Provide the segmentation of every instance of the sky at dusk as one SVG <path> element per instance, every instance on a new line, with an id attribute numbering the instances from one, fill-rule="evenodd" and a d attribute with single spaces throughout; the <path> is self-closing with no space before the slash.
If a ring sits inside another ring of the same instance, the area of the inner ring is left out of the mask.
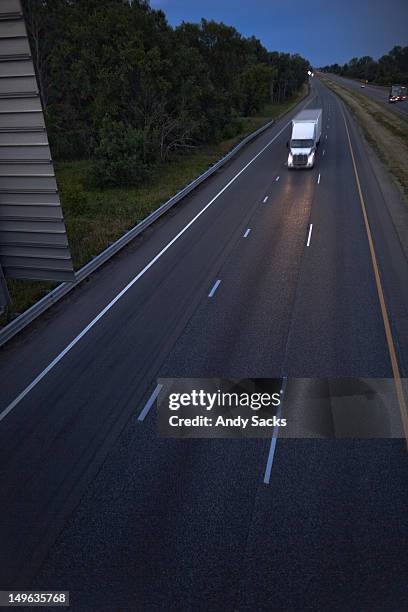
<path id="1" fill-rule="evenodd" d="M 289 1 L 261 0 L 150 0 L 151 7 L 164 10 L 170 24 L 174 26 L 184 21 L 198 22 L 202 17 L 223 22 L 234 27 L 246 36 L 255 35 L 268 49 L 293 53 L 298 52 L 316 67 L 336 62 L 343 63 L 355 56 L 371 55 L 376 59 L 398 44 L 403 46 L 408 45 L 408 0 L 293 0 Z"/>

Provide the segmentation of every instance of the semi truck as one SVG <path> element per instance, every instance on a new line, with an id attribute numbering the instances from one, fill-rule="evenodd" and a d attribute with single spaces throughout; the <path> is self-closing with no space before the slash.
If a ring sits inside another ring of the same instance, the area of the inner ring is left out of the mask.
<path id="1" fill-rule="evenodd" d="M 289 168 L 311 168 L 314 166 L 317 149 L 320 141 L 322 128 L 322 109 L 310 109 L 302 111 L 292 119 L 292 132 L 290 141 L 287 144 L 289 151 L 287 164 Z"/>
<path id="2" fill-rule="evenodd" d="M 390 103 L 394 103 L 398 101 L 402 101 L 407 99 L 407 88 L 406 86 L 398 85 L 392 85 L 389 92 L 389 98 L 388 98 Z"/>

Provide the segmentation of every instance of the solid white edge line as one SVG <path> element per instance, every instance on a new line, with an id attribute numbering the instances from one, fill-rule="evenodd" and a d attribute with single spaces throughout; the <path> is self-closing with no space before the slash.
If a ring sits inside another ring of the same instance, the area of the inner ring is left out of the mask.
<path id="1" fill-rule="evenodd" d="M 163 385 L 161 384 L 157 384 L 156 388 L 155 388 L 138 417 L 138 421 L 139 421 L 143 422 L 145 418 L 149 412 L 160 392 L 163 387 Z"/>
<path id="2" fill-rule="evenodd" d="M 251 231 L 251 230 L 249 227 L 244 234 L 243 237 L 243 238 L 247 238 L 248 236 Z"/>
<path id="3" fill-rule="evenodd" d="M 217 289 L 221 283 L 221 280 L 218 279 L 214 284 L 209 294 L 208 295 L 209 298 L 212 298 L 214 295 Z"/>
<path id="4" fill-rule="evenodd" d="M 202 208 L 170 242 L 144 267 L 99 313 L 50 363 L 2 412 L 0 412 L 0 423 L 30 392 L 63 358 L 92 328 L 123 296 L 164 254 L 218 198 L 221 194 L 225 192 L 232 183 L 277 139 L 291 123 L 289 120 L 280 130 L 219 192 Z M 311 98 L 302 108 L 303 108 L 315 98 Z"/>
<path id="5" fill-rule="evenodd" d="M 313 224 L 310 224 L 308 236 L 307 243 L 307 247 L 311 246 L 310 245 L 312 232 L 313 226 Z"/>

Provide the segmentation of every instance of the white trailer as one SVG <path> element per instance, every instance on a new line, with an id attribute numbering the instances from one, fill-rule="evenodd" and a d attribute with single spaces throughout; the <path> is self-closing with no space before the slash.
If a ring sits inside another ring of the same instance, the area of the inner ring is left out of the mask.
<path id="1" fill-rule="evenodd" d="M 313 168 L 317 149 L 320 141 L 322 128 L 322 109 L 308 109 L 300 112 L 292 121 L 292 132 L 290 141 L 288 141 L 289 154 L 288 155 L 288 168 Z"/>

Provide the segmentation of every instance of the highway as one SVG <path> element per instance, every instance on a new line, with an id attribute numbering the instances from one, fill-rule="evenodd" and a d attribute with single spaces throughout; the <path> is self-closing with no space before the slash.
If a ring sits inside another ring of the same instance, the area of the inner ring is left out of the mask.
<path id="1" fill-rule="evenodd" d="M 408 262 L 356 125 L 335 95 L 315 78 L 308 98 L 248 146 L 239 155 L 84 284 L 0 352 L 0 588 L 69 589 L 73 611 L 147 610 L 404 610 L 407 599 L 408 484 L 406 440 L 344 440 L 312 439 L 278 440 L 272 457 L 270 440 L 159 440 L 154 407 L 138 420 L 160 377 L 392 377 L 392 349 L 401 375 L 408 376 Z M 309 171 L 289 171 L 285 165 L 291 119 L 302 106 L 323 108 L 323 133 L 316 167 Z M 383 292 L 392 338 L 386 336 L 378 283 Z M 361 203 L 364 199 L 377 268 L 374 264 Z M 272 460 L 270 478 L 264 482 L 268 459 Z"/>
<path id="2" fill-rule="evenodd" d="M 361 82 L 330 73 L 323 75 L 339 84 L 368 96 L 369 97 L 384 104 L 389 110 L 401 116 L 408 117 L 408 100 L 402 101 L 395 103 L 389 103 L 388 98 L 389 92 L 389 88 L 374 85 L 366 84 L 364 88 L 361 87 Z"/>

